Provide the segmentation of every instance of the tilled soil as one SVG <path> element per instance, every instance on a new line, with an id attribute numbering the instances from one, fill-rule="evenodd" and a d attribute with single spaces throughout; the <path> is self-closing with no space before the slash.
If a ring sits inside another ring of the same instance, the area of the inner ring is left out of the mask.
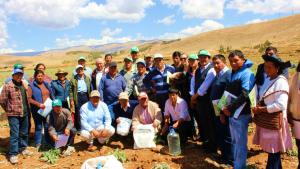
<path id="1" fill-rule="evenodd" d="M 182 155 L 174 157 L 167 154 L 168 150 L 167 146 L 159 146 L 155 149 L 133 150 L 133 139 L 123 139 L 123 142 L 114 139 L 106 145 L 97 145 L 98 149 L 92 153 L 86 150 L 88 144 L 81 140 L 80 136 L 76 136 L 75 145 L 76 152 L 67 157 L 61 157 L 56 164 L 52 165 L 42 161 L 39 159 L 42 153 L 35 150 L 35 148 L 31 147 L 29 148 L 34 152 L 34 156 L 30 157 L 24 157 L 19 155 L 19 165 L 11 165 L 7 159 L 6 153 L 9 145 L 9 128 L 5 122 L 1 122 L 0 125 L 0 168 L 22 168 L 26 169 L 45 168 L 60 168 L 79 168 L 85 160 L 91 158 L 109 154 L 112 151 L 116 148 L 122 149 L 126 155 L 127 161 L 123 163 L 124 168 L 129 169 L 151 169 L 155 164 L 165 162 L 173 169 L 202 169 L 232 168 L 218 162 L 218 155 L 208 154 L 204 152 L 200 142 L 189 141 L 189 142 L 182 150 Z M 249 134 L 248 149 L 248 162 L 249 168 L 265 168 L 267 159 L 267 154 L 261 151 L 259 147 L 251 144 L 253 134 Z M 297 169 L 298 159 L 294 156 L 289 156 L 286 154 L 282 154 L 283 169 Z"/>

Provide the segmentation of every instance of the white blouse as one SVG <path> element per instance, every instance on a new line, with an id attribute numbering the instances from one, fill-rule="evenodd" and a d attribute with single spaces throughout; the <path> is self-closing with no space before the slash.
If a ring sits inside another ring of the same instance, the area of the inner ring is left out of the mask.
<path id="1" fill-rule="evenodd" d="M 264 99 L 264 101 L 267 107 L 267 111 L 270 113 L 281 111 L 283 111 L 283 117 L 286 118 L 287 116 L 287 112 L 286 114 L 288 99 L 288 94 L 284 92 L 278 92 L 271 95 Z M 271 80 L 268 78 L 266 79 L 259 92 L 259 99 L 261 100 L 264 94 L 264 96 L 265 96 L 276 91 L 282 90 L 288 92 L 289 92 L 289 87 L 287 79 L 284 76 L 280 75 L 280 76 L 272 80 Z M 277 81 L 274 83 L 275 79 Z M 268 87 L 271 85 L 272 85 L 270 88 Z M 269 90 L 266 92 L 267 88 Z"/>

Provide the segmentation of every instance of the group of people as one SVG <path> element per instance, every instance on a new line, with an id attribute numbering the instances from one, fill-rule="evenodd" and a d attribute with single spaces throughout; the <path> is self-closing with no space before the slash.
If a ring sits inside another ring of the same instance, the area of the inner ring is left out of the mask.
<path id="1" fill-rule="evenodd" d="M 161 53 L 139 59 L 139 47 L 131 47 L 130 56 L 124 58 L 124 64 L 120 71 L 116 62 L 114 62 L 111 54 L 106 54 L 104 58 L 96 58 L 94 71 L 86 65 L 86 58 L 82 55 L 78 60 L 78 64 L 71 75 L 71 80 L 67 79 L 68 72 L 58 68 L 56 73 L 57 79 L 53 81 L 45 72 L 46 66 L 42 64 L 37 64 L 34 75 L 30 78 L 26 75 L 22 64 L 15 64 L 10 78 L 6 81 L 0 96 L 0 104 L 7 114 L 10 130 L 10 141 L 9 154 L 11 163 L 18 163 L 17 154 L 29 155 L 33 153 L 27 150 L 28 140 L 28 133 L 30 129 L 30 118 L 33 117 L 35 125 L 34 143 L 39 150 L 42 144 L 43 133 L 46 142 L 52 146 L 58 141 L 61 134 L 69 136 L 66 146 L 73 145 L 75 134 L 79 134 L 88 142 L 88 150 L 92 151 L 96 149 L 93 142 L 97 139 L 100 144 L 106 143 L 115 133 L 116 127 L 124 117 L 132 120 L 131 131 L 135 130 L 139 125 L 152 125 L 158 135 L 165 139 L 171 126 L 179 133 L 181 145 L 187 144 L 188 139 L 197 139 L 202 142 L 203 149 L 209 153 L 217 153 L 220 149 L 222 162 L 232 166 L 236 169 L 246 169 L 248 133 L 248 125 L 252 121 L 256 124 L 256 128 L 253 142 L 261 146 L 262 150 L 268 153 L 267 168 L 277 169 L 282 168 L 280 154 L 292 148 L 292 139 L 289 126 L 292 126 L 298 148 L 300 147 L 300 101 L 300 62 L 289 86 L 288 68 L 292 64 L 281 60 L 275 47 L 268 47 L 263 55 L 264 63 L 260 64 L 255 75 L 251 70 L 253 63 L 239 50 L 231 51 L 227 58 L 220 54 L 212 56 L 207 50 L 202 49 L 196 54 L 187 54 L 176 51 L 172 54 L 173 65 L 166 64 L 164 57 Z M 52 99 L 52 110 L 46 117 L 39 113 L 46 107 L 45 103 L 47 99 Z M 218 101 L 222 100 L 226 92 L 234 96 L 221 108 L 217 109 Z M 256 104 L 252 104 L 249 94 L 255 89 Z"/>

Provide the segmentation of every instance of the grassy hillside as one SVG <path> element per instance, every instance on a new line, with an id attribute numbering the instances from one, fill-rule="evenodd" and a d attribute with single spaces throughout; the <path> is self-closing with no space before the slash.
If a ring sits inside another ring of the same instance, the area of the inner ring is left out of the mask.
<path id="1" fill-rule="evenodd" d="M 267 45 L 271 45 L 276 46 L 279 50 L 279 55 L 285 60 L 290 60 L 294 63 L 298 63 L 300 56 L 300 14 L 260 23 L 239 26 L 202 33 L 201 34 L 185 38 L 166 41 L 158 41 L 146 43 L 142 43 L 139 45 L 141 57 L 146 54 L 153 54 L 159 52 L 170 58 L 173 51 L 177 50 L 189 53 L 196 52 L 200 49 L 206 48 L 213 54 L 222 53 L 227 55 L 230 50 L 235 49 L 240 49 L 245 53 L 247 57 L 254 61 L 256 64 L 262 62 L 261 53 Z M 32 69 L 35 64 L 42 62 L 46 64 L 49 68 L 54 70 L 58 67 L 72 67 L 76 65 L 77 59 L 80 55 L 88 56 L 89 64 L 93 64 L 93 60 L 96 58 L 104 55 L 104 53 L 89 50 L 84 47 L 75 47 L 74 50 L 66 49 L 68 50 L 57 50 L 51 51 L 32 57 L 0 56 L 1 61 L 0 66 L 0 72 L 6 72 L 11 70 L 11 66 L 16 62 L 23 62 L 27 67 L 27 69 Z M 121 62 L 123 57 L 128 55 L 131 42 L 128 42 L 128 50 L 123 50 L 114 53 L 114 59 Z M 110 44 L 113 46 L 106 46 L 106 48 L 116 48 L 116 44 Z M 126 46 L 126 44 L 122 44 L 122 46 Z"/>

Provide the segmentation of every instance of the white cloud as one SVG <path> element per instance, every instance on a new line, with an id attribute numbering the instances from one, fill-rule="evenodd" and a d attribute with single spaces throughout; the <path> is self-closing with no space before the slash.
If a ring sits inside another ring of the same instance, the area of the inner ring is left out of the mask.
<path id="1" fill-rule="evenodd" d="M 77 46 L 83 45 L 88 46 L 100 45 L 110 43 L 122 43 L 130 41 L 132 41 L 131 37 L 114 37 L 117 35 L 121 33 L 123 29 L 119 28 L 112 29 L 110 28 L 105 28 L 100 32 L 100 36 L 102 36 L 98 39 L 92 38 L 79 38 L 71 39 L 66 37 L 62 38 L 57 38 L 55 42 L 57 47 L 60 48 L 64 48 L 68 47 Z"/>
<path id="2" fill-rule="evenodd" d="M 225 0 L 174 0 L 176 1 L 168 0 L 161 0 L 162 4 L 165 4 L 169 6 L 179 6 L 180 10 L 184 13 L 184 17 L 187 18 L 197 18 L 214 19 L 218 19 L 223 17 L 224 15 L 224 8 Z"/>
<path id="3" fill-rule="evenodd" d="M 172 15 L 170 16 L 168 16 L 157 21 L 157 23 L 167 25 L 171 25 L 175 23 L 177 21 L 173 18 L 176 16 Z"/>
<path id="4" fill-rule="evenodd" d="M 161 0 L 162 4 L 164 4 L 170 6 L 176 6 L 181 4 L 181 0 Z"/>
<path id="5" fill-rule="evenodd" d="M 8 35 L 6 25 L 6 18 L 5 14 L 3 10 L 0 10 L 0 48 L 5 47 L 7 43 Z"/>
<path id="6" fill-rule="evenodd" d="M 251 20 L 245 23 L 248 24 L 252 24 L 259 23 L 267 21 L 267 19 L 255 19 Z"/>
<path id="7" fill-rule="evenodd" d="M 87 3 L 88 0 L 50 0 L 52 1 L 46 0 L 8 0 L 4 5 L 5 9 L 9 15 L 15 15 L 19 19 L 26 22 L 45 27 L 50 28 L 67 28 L 75 26 L 79 24 L 80 19 L 77 13 L 80 8 Z"/>
<path id="8" fill-rule="evenodd" d="M 106 0 L 106 4 L 99 4 L 95 2 L 91 2 L 86 5 L 79 10 L 79 15 L 84 18 L 104 19 L 113 20 L 117 20 L 121 22 L 136 22 L 143 18 L 145 15 L 145 9 L 149 7 L 154 5 L 154 4 L 153 0 L 121 0 L 123 1 L 117 0 Z"/>
<path id="9" fill-rule="evenodd" d="M 77 26 L 82 18 L 94 19 L 111 20 L 116 20 L 124 22 L 137 22 L 145 16 L 145 9 L 149 7 L 154 5 L 153 0 L 107 0 L 102 3 L 97 3 L 91 0 L 8 0 L 5 2 L 1 2 L 0 5 L 3 4 L 4 9 L 9 16 L 15 16 L 20 20 L 36 25 L 48 28 L 52 28 L 56 29 L 67 28 Z"/>
<path id="10" fill-rule="evenodd" d="M 227 4 L 227 8 L 232 9 L 237 9 L 240 13 L 249 12 L 255 13 L 258 14 L 267 14 L 286 13 L 296 11 L 300 11 L 300 1 L 298 0 L 232 0 Z"/>
<path id="11" fill-rule="evenodd" d="M 100 34 L 102 36 L 114 36 L 119 34 L 123 31 L 121 30 L 123 29 L 119 28 L 114 29 L 106 28 L 102 30 Z"/>
<path id="12" fill-rule="evenodd" d="M 188 27 L 182 30 L 177 33 L 166 33 L 159 37 L 161 39 L 172 39 L 188 37 L 189 36 L 198 34 L 204 32 L 220 29 L 224 28 L 224 25 L 218 22 L 211 20 L 205 20 L 201 25 L 193 27 Z"/>

